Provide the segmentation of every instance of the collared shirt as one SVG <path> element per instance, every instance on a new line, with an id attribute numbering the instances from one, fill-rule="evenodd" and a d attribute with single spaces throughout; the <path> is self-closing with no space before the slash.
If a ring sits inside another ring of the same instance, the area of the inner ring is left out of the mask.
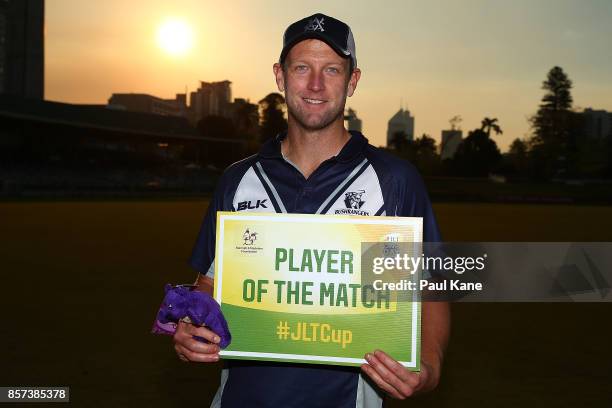
<path id="1" fill-rule="evenodd" d="M 421 177 L 412 165 L 370 145 L 360 132 L 351 132 L 351 137 L 337 155 L 325 161 L 307 178 L 281 153 L 281 143 L 287 134 L 282 134 L 264 144 L 259 153 L 232 165 L 222 175 L 201 227 L 190 261 L 191 266 L 202 274 L 214 278 L 216 211 L 236 211 L 292 213 L 422 217 L 424 242 L 438 242 L 440 236 L 428 196 Z M 332 407 L 359 407 L 380 406 L 382 400 L 376 392 L 359 374 L 359 368 L 259 362 L 251 361 L 228 361 L 222 375 L 221 385 L 212 406 L 244 407 L 248 406 L 281 407 L 327 406 Z M 373 321 L 373 336 L 377 330 Z"/>

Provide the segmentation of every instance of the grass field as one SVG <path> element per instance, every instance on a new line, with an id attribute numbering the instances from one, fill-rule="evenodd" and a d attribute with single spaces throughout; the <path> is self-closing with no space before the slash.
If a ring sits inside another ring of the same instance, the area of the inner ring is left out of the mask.
<path id="1" fill-rule="evenodd" d="M 207 205 L 206 201 L 51 202 L 0 203 L 0 259 L 3 284 L 0 365 L 0 385 L 69 385 L 74 405 L 98 407 L 119 406 L 207 406 L 218 383 L 218 366 L 182 364 L 176 359 L 169 338 L 149 334 L 151 323 L 163 294 L 164 283 L 192 282 L 196 274 L 185 265 Z M 418 398 L 418 407 L 532 407 L 612 407 L 612 329 L 610 324 L 611 304 L 454 304 L 453 309 L 453 331 L 442 383 L 435 393 Z M 500 241 L 612 241 L 612 207 L 481 204 L 439 204 L 434 206 L 445 240 Z"/>

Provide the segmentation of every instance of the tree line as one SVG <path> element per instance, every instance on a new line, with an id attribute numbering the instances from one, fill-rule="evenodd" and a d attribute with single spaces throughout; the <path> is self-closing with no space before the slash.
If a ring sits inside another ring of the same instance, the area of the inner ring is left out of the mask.
<path id="1" fill-rule="evenodd" d="M 469 131 L 467 137 L 461 141 L 453 157 L 445 160 L 441 159 L 435 140 L 426 134 L 412 141 L 408 140 L 406 135 L 400 132 L 394 135 L 390 147 L 393 153 L 412 162 L 424 175 L 440 175 L 470 177 L 485 177 L 493 173 L 517 179 L 542 180 L 565 179 L 612 178 L 612 134 L 602 138 L 589 137 L 586 133 L 585 115 L 574 108 L 571 92 L 573 84 L 561 67 L 555 66 L 548 73 L 542 84 L 544 94 L 536 113 L 529 118 L 531 133 L 526 139 L 517 138 L 512 142 L 508 153 L 502 155 L 493 137 L 503 133 L 497 118 L 484 117 L 479 128 Z M 457 116 L 450 121 L 456 124 Z"/>
<path id="2" fill-rule="evenodd" d="M 452 158 L 442 160 L 436 140 L 426 133 L 411 141 L 403 131 L 394 134 L 388 148 L 390 152 L 413 163 L 425 175 L 434 175 L 468 177 L 486 177 L 492 174 L 499 174 L 510 178 L 530 180 L 542 180 L 584 178 L 612 178 L 612 134 L 602 138 L 592 138 L 585 134 L 585 115 L 573 107 L 572 89 L 573 83 L 561 67 L 555 66 L 548 73 L 542 84 L 543 96 L 536 113 L 529 118 L 531 134 L 523 139 L 515 138 L 506 154 L 502 154 L 494 138 L 504 133 L 497 118 L 483 117 L 480 127 L 470 131 L 462 140 Z M 208 116 L 199 121 L 196 126 L 199 135 L 209 138 L 238 139 L 244 142 L 246 153 L 255 153 L 264 141 L 287 129 L 285 97 L 278 93 L 269 93 L 256 104 L 244 103 L 236 106 L 233 118 L 217 116 Z M 461 119 L 455 116 L 451 121 L 452 129 Z"/>
<path id="3" fill-rule="evenodd" d="M 237 105 L 232 118 L 228 117 L 212 115 L 203 118 L 196 123 L 196 130 L 199 135 L 206 138 L 229 139 L 239 139 L 245 142 L 249 153 L 253 153 L 257 151 L 262 143 L 268 139 L 287 129 L 287 121 L 284 114 L 286 110 L 284 97 L 278 93 L 270 93 L 260 100 L 257 105 L 249 103 L 242 103 Z"/>

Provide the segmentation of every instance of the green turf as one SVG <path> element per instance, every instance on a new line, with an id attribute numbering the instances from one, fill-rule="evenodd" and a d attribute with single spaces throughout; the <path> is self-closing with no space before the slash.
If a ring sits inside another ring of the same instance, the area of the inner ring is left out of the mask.
<path id="1" fill-rule="evenodd" d="M 0 271 L 3 283 L 0 366 L 0 385 L 69 385 L 74 405 L 99 407 L 143 405 L 157 407 L 207 406 L 218 383 L 218 366 L 183 364 L 176 359 L 169 338 L 149 334 L 150 326 L 162 296 L 164 283 L 192 282 L 196 275 L 185 264 L 207 205 L 205 201 L 54 202 L 0 203 Z M 453 329 L 443 380 L 437 392 L 418 398 L 418 407 L 521 407 L 525 406 L 556 407 L 612 407 L 612 365 L 610 316 L 611 304 L 454 304 Z M 435 209 L 445 240 L 529 241 L 612 241 L 612 207 L 511 205 L 493 204 L 438 204 Z"/>

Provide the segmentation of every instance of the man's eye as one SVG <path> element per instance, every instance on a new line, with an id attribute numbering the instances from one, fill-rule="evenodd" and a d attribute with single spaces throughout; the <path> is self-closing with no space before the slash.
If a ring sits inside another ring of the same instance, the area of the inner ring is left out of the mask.
<path id="1" fill-rule="evenodd" d="M 331 67 L 329 69 L 328 67 L 328 72 L 335 73 L 339 73 L 339 70 L 337 68 Z"/>
<path id="2" fill-rule="evenodd" d="M 300 65 L 296 67 L 296 71 L 298 71 L 302 72 L 306 70 L 307 68 L 307 67 L 303 65 Z"/>

